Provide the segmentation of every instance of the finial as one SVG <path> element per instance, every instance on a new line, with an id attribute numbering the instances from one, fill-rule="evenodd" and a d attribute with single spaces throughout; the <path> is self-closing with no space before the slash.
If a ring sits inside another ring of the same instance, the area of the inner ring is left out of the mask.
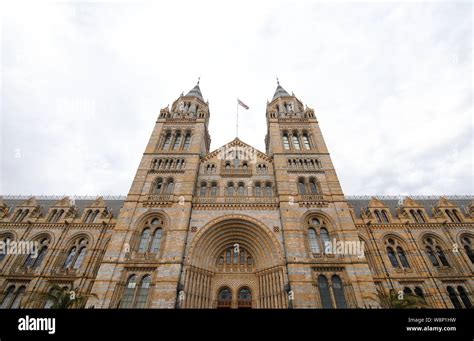
<path id="1" fill-rule="evenodd" d="M 277 83 L 277 85 L 280 85 L 278 76 L 276 77 Z"/>
<path id="2" fill-rule="evenodd" d="M 200 77 L 199 75 L 197 85 L 199 85 L 200 81 Z"/>

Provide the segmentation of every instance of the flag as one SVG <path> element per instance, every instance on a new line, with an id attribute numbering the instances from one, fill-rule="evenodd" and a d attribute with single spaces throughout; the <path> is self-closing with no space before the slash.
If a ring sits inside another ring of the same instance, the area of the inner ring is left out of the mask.
<path id="1" fill-rule="evenodd" d="M 237 99 L 238 101 L 238 105 L 239 105 L 246 109 L 247 111 L 249 108 L 249 106 L 248 106 L 239 99 Z"/>

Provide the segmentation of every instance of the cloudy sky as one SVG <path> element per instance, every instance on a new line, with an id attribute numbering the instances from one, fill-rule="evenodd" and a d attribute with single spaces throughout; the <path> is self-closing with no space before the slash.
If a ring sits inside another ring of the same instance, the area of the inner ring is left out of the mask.
<path id="1" fill-rule="evenodd" d="M 251 107 L 241 114 L 239 138 L 264 151 L 266 101 L 273 96 L 277 75 L 283 87 L 315 110 L 344 191 L 348 195 L 377 194 L 474 194 L 474 129 L 472 67 L 472 2 L 403 2 L 350 2 L 212 1 L 123 2 L 114 1 L 12 2 L 2 4 L 1 31 L 0 194 L 43 194 L 114 195 L 127 193 L 159 111 L 194 86 L 200 75 L 203 96 L 210 101 L 212 150 L 235 138 L 236 96 Z"/>

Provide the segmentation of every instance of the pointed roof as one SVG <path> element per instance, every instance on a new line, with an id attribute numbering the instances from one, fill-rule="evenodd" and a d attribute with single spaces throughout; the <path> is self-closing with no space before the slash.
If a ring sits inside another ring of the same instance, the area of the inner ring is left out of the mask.
<path id="1" fill-rule="evenodd" d="M 272 101 L 279 97 L 286 96 L 291 96 L 280 84 L 278 78 L 277 79 L 277 87 L 275 91 L 274 96 L 273 95 Z"/>
<path id="2" fill-rule="evenodd" d="M 198 81 L 194 88 L 189 91 L 186 95 L 186 97 L 196 97 L 199 99 L 204 102 L 204 101 L 199 85 L 200 79 L 198 79 Z"/>

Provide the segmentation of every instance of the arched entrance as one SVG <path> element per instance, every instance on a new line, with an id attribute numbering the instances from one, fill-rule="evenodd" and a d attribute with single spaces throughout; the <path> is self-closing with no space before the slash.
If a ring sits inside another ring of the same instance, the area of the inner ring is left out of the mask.
<path id="1" fill-rule="evenodd" d="M 287 281 L 282 252 L 280 244 L 271 230 L 255 219 L 242 215 L 234 215 L 215 219 L 200 229 L 190 242 L 181 283 L 185 293 L 183 308 L 287 308 L 287 298 L 284 288 Z"/>
<path id="2" fill-rule="evenodd" d="M 232 300 L 232 294 L 231 290 L 227 287 L 224 287 L 219 290 L 217 308 L 222 309 L 229 309 L 231 308 Z"/>

